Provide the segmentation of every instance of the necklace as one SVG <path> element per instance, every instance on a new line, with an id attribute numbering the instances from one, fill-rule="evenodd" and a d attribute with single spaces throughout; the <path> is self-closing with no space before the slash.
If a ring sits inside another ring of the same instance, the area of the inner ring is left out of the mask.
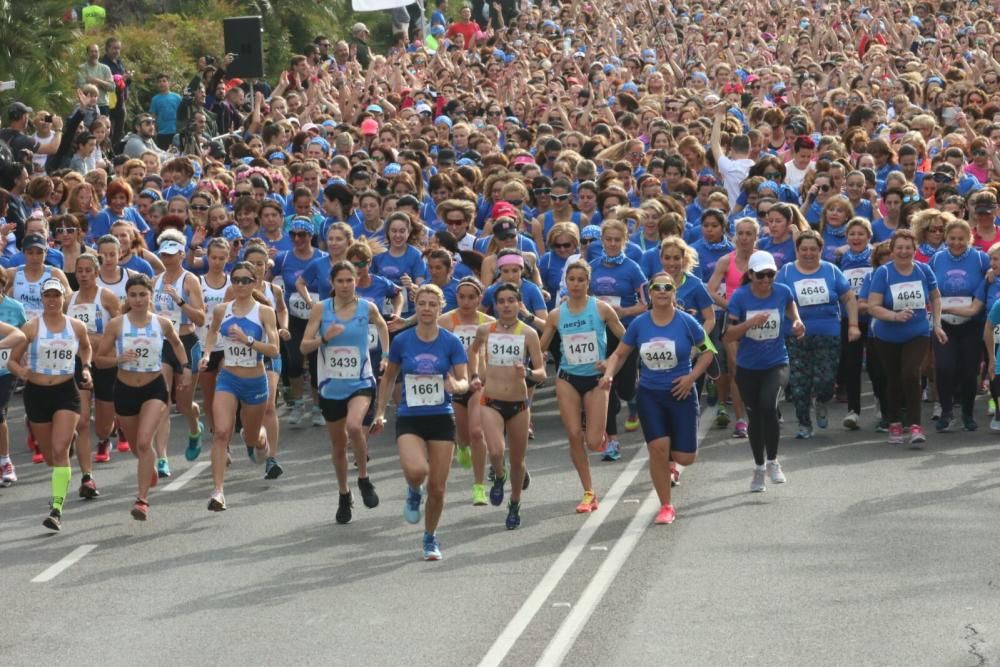
<path id="1" fill-rule="evenodd" d="M 508 330 L 515 326 L 516 326 L 517 322 L 512 323 L 508 324 L 500 321 L 498 321 L 498 324 L 506 330 Z"/>

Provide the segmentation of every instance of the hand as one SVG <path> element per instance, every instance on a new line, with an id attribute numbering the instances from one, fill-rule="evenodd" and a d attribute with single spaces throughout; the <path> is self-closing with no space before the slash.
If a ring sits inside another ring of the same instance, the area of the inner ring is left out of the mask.
<path id="1" fill-rule="evenodd" d="M 291 335 L 288 329 L 281 328 L 283 329 L 278 329 L 278 336 L 281 341 L 288 341 Z"/>
<path id="2" fill-rule="evenodd" d="M 905 309 L 901 311 L 897 311 L 894 315 L 893 321 L 900 322 L 907 322 L 911 319 L 913 315 L 913 311 L 910 309 Z"/>
<path id="3" fill-rule="evenodd" d="M 379 366 L 380 376 L 384 373 L 388 364 L 388 360 L 384 354 L 380 360 Z"/>
<path id="4" fill-rule="evenodd" d="M 385 424 L 385 419 L 381 414 L 376 415 L 369 430 L 369 435 L 376 435 L 382 432 L 384 428 Z"/>
<path id="5" fill-rule="evenodd" d="M 328 341 L 340 335 L 345 329 L 344 325 L 337 323 L 332 323 L 327 329 L 324 333 L 323 338 Z"/>
<path id="6" fill-rule="evenodd" d="M 484 385 L 483 381 L 480 377 L 476 376 L 470 381 L 470 388 L 469 392 L 473 393 L 481 391 Z"/>
<path id="7" fill-rule="evenodd" d="M 201 359 L 198 364 L 199 372 L 206 372 L 208 367 L 209 359 L 208 355 L 204 355 Z"/>
<path id="8" fill-rule="evenodd" d="M 599 387 L 604 390 L 608 390 L 611 388 L 613 381 L 613 376 L 604 374 L 599 381 Z"/>
<path id="9" fill-rule="evenodd" d="M 133 362 L 138 358 L 136 353 L 134 349 L 125 350 L 122 354 L 118 356 L 118 364 L 127 364 Z"/>
<path id="10" fill-rule="evenodd" d="M 939 326 L 934 328 L 934 334 L 938 342 L 943 345 L 948 342 L 948 337 L 945 331 Z"/>
<path id="11" fill-rule="evenodd" d="M 850 342 L 857 341 L 861 337 L 861 333 L 860 328 L 856 325 L 849 325 L 848 330 L 848 338 Z"/>
<path id="12" fill-rule="evenodd" d="M 404 287 L 409 288 L 413 283 L 411 277 L 407 274 L 403 274 L 400 279 L 401 282 Z"/>
<path id="13" fill-rule="evenodd" d="M 695 378 L 693 373 L 684 375 L 675 379 L 673 383 L 673 387 L 671 391 L 672 396 L 679 400 L 684 400 L 689 396 L 695 383 Z"/>
<path id="14" fill-rule="evenodd" d="M 81 379 L 80 388 L 82 389 L 89 390 L 93 388 L 93 385 L 91 375 L 89 368 L 84 367 L 84 368 L 81 374 Z"/>
<path id="15" fill-rule="evenodd" d="M 175 303 L 175 304 L 179 305 L 180 297 L 173 285 L 169 284 L 165 282 L 162 288 L 162 292 L 171 298 Z"/>
<path id="16" fill-rule="evenodd" d="M 445 375 L 444 387 L 446 392 L 454 394 L 457 381 L 450 372 Z"/>
<path id="17" fill-rule="evenodd" d="M 227 336 L 236 340 L 244 344 L 248 342 L 249 338 L 237 324 L 232 324 L 228 329 L 226 333 Z"/>
<path id="18" fill-rule="evenodd" d="M 387 322 L 387 327 L 390 332 L 395 332 L 406 328 L 406 322 L 403 318 L 397 317 Z"/>
<path id="19" fill-rule="evenodd" d="M 181 375 L 177 380 L 178 389 L 182 390 L 186 388 L 191 384 L 191 380 L 192 374 L 190 367 L 185 366 Z"/>
<path id="20" fill-rule="evenodd" d="M 796 320 L 792 325 L 792 332 L 796 339 L 800 339 L 804 337 L 805 333 L 805 328 L 804 323 L 800 320 Z"/>
<path id="21" fill-rule="evenodd" d="M 751 325 L 751 328 L 763 326 L 769 319 L 769 313 L 763 312 L 755 315 L 746 321 Z"/>

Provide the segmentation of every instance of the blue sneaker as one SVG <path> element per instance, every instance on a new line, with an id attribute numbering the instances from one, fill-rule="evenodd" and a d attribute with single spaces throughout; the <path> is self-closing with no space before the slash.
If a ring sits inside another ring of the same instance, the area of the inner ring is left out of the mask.
<path id="1" fill-rule="evenodd" d="M 826 429 L 828 426 L 828 417 L 826 404 L 817 402 L 815 405 L 816 423 L 820 429 Z"/>
<path id="2" fill-rule="evenodd" d="M 502 504 L 504 497 L 504 486 L 506 481 L 506 477 L 496 477 L 495 475 L 489 495 L 490 499 L 490 503 L 494 506 L 499 506 Z"/>
<path id="3" fill-rule="evenodd" d="M 171 474 L 168 460 L 165 458 L 158 459 L 156 464 L 157 474 L 159 478 L 167 478 L 171 477 Z"/>
<path id="4" fill-rule="evenodd" d="M 423 497 L 423 489 L 408 487 L 407 496 L 404 502 L 403 516 L 406 521 L 411 524 L 415 524 L 419 522 L 421 517 L 421 512 L 420 508 Z"/>
<path id="5" fill-rule="evenodd" d="M 513 530 L 517 528 L 521 525 L 521 519 L 519 515 L 520 503 L 518 502 L 510 501 L 508 508 L 508 513 L 505 524 L 508 530 Z"/>
<path id="6" fill-rule="evenodd" d="M 199 419 L 198 426 L 198 432 L 195 436 L 189 434 L 188 445 L 185 451 L 185 460 L 193 462 L 199 458 L 201 451 L 201 440 L 204 430 L 203 424 Z M 250 460 L 253 460 L 252 455 Z"/>
<path id="7" fill-rule="evenodd" d="M 434 561 L 441 560 L 442 556 L 438 540 L 435 534 L 426 532 L 425 531 L 423 539 L 423 559 L 426 561 Z"/>
<path id="8" fill-rule="evenodd" d="M 610 439 L 603 454 L 602 459 L 604 461 L 617 461 L 621 458 L 620 449 L 620 442 L 616 439 Z"/>

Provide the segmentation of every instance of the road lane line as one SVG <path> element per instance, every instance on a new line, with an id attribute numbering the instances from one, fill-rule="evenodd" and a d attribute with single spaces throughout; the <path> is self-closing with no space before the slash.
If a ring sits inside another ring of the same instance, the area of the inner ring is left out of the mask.
<path id="1" fill-rule="evenodd" d="M 555 561 L 488 651 L 480 663 L 480 667 L 495 667 L 500 665 L 507 656 L 514 645 L 587 544 L 618 502 L 625 491 L 632 482 L 648 458 L 647 450 L 644 446 L 630 461 L 601 501 L 598 510 L 590 515 Z"/>
<path id="2" fill-rule="evenodd" d="M 165 491 L 178 491 L 210 465 L 210 461 L 202 461 L 196 463 L 189 469 L 175 480 L 162 489 Z"/>
<path id="3" fill-rule="evenodd" d="M 602 564 L 549 643 L 536 664 L 540 667 L 549 667 L 561 665 L 598 605 L 638 543 L 641 537 L 650 525 L 659 507 L 659 502 L 654 489 L 649 494 L 625 530 L 622 536 L 615 544 L 607 558 Z"/>
<path id="4" fill-rule="evenodd" d="M 89 544 L 80 546 L 58 562 L 48 568 L 31 580 L 31 583 L 44 583 L 50 581 L 67 569 L 79 561 L 96 548 L 99 545 L 93 544 Z"/>

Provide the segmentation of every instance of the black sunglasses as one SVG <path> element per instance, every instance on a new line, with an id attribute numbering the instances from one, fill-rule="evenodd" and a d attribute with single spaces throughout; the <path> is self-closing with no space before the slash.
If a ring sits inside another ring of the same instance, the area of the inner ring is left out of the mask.
<path id="1" fill-rule="evenodd" d="M 759 279 L 774 279 L 776 275 L 775 271 L 766 270 L 761 272 L 754 272 L 754 275 Z"/>
<path id="2" fill-rule="evenodd" d="M 206 205 L 190 205 L 190 209 L 196 211 L 207 211 L 210 207 Z"/>
<path id="3" fill-rule="evenodd" d="M 574 243 L 553 243 L 552 246 L 553 248 L 558 250 L 561 249 L 569 249 L 573 247 Z"/>
<path id="4" fill-rule="evenodd" d="M 254 278 L 248 277 L 232 277 L 231 282 L 236 285 L 250 285 L 255 282 Z"/>

